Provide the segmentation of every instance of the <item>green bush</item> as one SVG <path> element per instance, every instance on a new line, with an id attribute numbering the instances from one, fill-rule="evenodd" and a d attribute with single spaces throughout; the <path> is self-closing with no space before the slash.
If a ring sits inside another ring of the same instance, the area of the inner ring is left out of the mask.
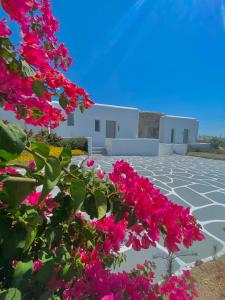
<path id="1" fill-rule="evenodd" d="M 74 149 L 78 149 L 86 151 L 88 150 L 88 142 L 86 138 L 84 137 L 78 137 L 76 138 L 72 138 L 64 139 L 63 141 L 63 145 L 61 146 L 70 146 L 72 150 Z"/>
<path id="2" fill-rule="evenodd" d="M 33 140 L 36 142 L 42 142 L 53 146 L 64 147 L 69 146 L 72 150 L 77 149 L 83 150 L 86 151 L 88 150 L 88 142 L 86 138 L 84 137 L 70 138 L 64 139 L 60 136 L 55 133 L 50 133 L 46 130 L 41 130 L 41 131 L 33 136 Z"/>
<path id="3" fill-rule="evenodd" d="M 217 136 L 213 137 L 210 139 L 210 143 L 212 144 L 215 149 L 219 149 L 220 147 L 225 148 L 225 139 L 220 137 L 215 137 Z"/>
<path id="4" fill-rule="evenodd" d="M 57 146 L 59 147 L 63 146 L 63 138 L 55 133 L 50 133 L 46 130 L 41 130 L 39 133 L 35 134 L 33 139 L 36 141 L 41 142 L 43 142 L 53 146 Z"/>

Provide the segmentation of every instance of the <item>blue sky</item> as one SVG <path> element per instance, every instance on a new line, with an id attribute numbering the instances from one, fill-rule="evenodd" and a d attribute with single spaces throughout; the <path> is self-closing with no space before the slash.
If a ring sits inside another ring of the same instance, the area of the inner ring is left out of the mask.
<path id="1" fill-rule="evenodd" d="M 68 0 L 64 1 L 52 0 L 54 13 L 61 23 L 59 35 L 60 41 L 64 41 L 75 61 L 67 76 L 85 88 L 91 95 L 95 102 L 137 107 L 144 110 L 157 111 L 171 114 L 197 117 L 200 121 L 200 134 L 208 134 L 225 135 L 225 3 L 221 0 L 94 0 Z"/>

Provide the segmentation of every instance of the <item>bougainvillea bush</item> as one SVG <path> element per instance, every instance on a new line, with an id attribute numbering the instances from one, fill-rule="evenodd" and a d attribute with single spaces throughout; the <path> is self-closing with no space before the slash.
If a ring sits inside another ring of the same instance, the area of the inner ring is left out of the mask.
<path id="1" fill-rule="evenodd" d="M 152 186 L 148 179 L 139 176 L 129 164 L 123 161 L 115 162 L 111 174 L 106 174 L 91 160 L 84 160 L 78 165 L 71 164 L 71 149 L 65 147 L 58 158 L 51 155 L 48 145 L 40 142 L 32 142 L 21 128 L 0 121 L 0 299 L 100 299 L 104 300 L 135 299 L 195 299 L 196 289 L 188 271 L 179 277 L 175 276 L 165 279 L 159 284 L 153 284 L 154 274 L 151 263 L 147 262 L 127 273 L 112 273 L 112 267 L 123 262 L 123 257 L 120 253 L 121 246 L 125 244 L 137 251 L 154 247 L 161 239 L 169 252 L 176 252 L 182 244 L 188 248 L 195 242 L 203 239 L 199 226 L 189 210 L 171 202 Z M 19 44 L 15 45 L 10 41 L 11 32 L 6 19 L 0 20 L 0 102 L 3 109 L 13 111 L 18 119 L 24 119 L 27 124 L 54 127 L 65 119 L 65 115 L 78 107 L 82 109 L 89 107 L 92 103 L 88 95 L 84 90 L 68 80 L 63 73 L 72 62 L 64 45 L 58 43 L 55 33 L 59 24 L 52 15 L 49 0 L 2 0 L 1 5 L 12 21 L 16 21 L 20 27 L 21 39 Z M 24 151 L 29 152 L 35 159 L 28 164 L 12 163 Z M 58 99 L 63 110 L 52 108 L 51 101 Z"/>

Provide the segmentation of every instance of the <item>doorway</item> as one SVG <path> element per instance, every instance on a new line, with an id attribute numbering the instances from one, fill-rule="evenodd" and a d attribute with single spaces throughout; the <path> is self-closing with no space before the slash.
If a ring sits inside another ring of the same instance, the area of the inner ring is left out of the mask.
<path id="1" fill-rule="evenodd" d="M 184 129 L 183 138 L 183 142 L 184 144 L 188 144 L 189 142 L 189 130 L 188 129 Z"/>
<path id="2" fill-rule="evenodd" d="M 115 138 L 116 136 L 116 121 L 106 120 L 106 138 Z"/>

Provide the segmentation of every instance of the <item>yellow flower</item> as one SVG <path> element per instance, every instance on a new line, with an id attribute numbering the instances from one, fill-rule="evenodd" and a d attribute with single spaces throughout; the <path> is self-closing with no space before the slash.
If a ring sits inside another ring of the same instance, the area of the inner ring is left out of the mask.
<path id="1" fill-rule="evenodd" d="M 31 161 L 35 159 L 34 158 L 32 154 L 26 151 L 24 151 L 14 160 L 10 162 L 15 163 L 27 164 Z M 58 158 L 60 155 L 63 149 L 63 147 L 48 146 L 50 147 L 50 155 Z M 87 153 L 84 151 L 79 149 L 76 149 L 72 150 L 72 156 L 77 156 L 84 155 Z"/>

